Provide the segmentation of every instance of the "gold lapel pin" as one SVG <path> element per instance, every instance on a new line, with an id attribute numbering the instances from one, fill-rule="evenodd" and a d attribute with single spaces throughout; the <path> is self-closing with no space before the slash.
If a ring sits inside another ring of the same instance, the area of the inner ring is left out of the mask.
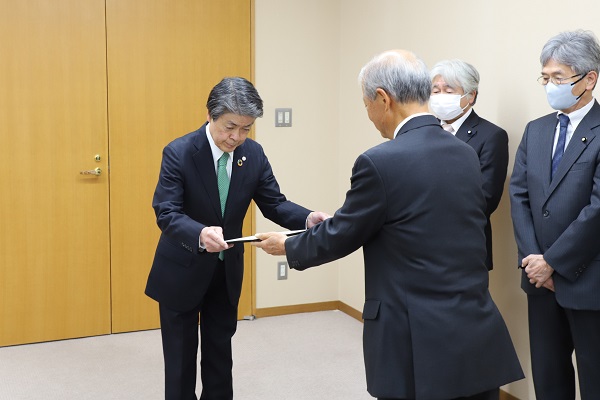
<path id="1" fill-rule="evenodd" d="M 246 161 L 246 157 L 244 156 L 240 159 L 238 159 L 237 164 L 240 168 L 242 166 L 244 161 Z"/>

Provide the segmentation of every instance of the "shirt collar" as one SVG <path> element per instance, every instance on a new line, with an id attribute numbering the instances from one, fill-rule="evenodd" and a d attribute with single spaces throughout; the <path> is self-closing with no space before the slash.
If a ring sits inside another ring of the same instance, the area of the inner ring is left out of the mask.
<path id="1" fill-rule="evenodd" d="M 400 123 L 396 128 L 394 132 L 394 137 L 395 139 L 399 131 L 407 122 L 416 117 L 421 116 L 428 115 L 432 115 L 432 114 L 427 112 L 424 112 L 420 113 L 416 113 L 409 116 L 402 121 Z"/>
<path id="2" fill-rule="evenodd" d="M 591 98 L 593 99 L 587 104 L 583 107 L 568 114 L 566 114 L 569 118 L 569 120 L 571 124 L 575 129 L 581 121 L 590 110 L 595 102 L 595 98 Z M 559 114 L 565 114 L 559 111 L 557 114 L 557 119 Z"/>
<path id="3" fill-rule="evenodd" d="M 454 134 L 456 134 L 461 126 L 468 117 L 471 113 L 472 113 L 473 109 L 472 106 L 465 114 L 458 119 L 452 123 L 450 124 L 454 130 Z M 446 123 L 446 121 L 441 121 L 442 124 Z"/>
<path id="4" fill-rule="evenodd" d="M 210 133 L 210 124 L 209 122 L 206 126 L 205 131 L 206 129 L 206 134 L 209 144 L 210 145 L 214 163 L 216 164 L 217 163 L 219 159 L 224 153 L 221 149 L 218 148 L 213 139 L 211 134 Z M 229 160 L 232 160 L 233 156 L 233 151 L 228 154 L 230 155 Z"/>

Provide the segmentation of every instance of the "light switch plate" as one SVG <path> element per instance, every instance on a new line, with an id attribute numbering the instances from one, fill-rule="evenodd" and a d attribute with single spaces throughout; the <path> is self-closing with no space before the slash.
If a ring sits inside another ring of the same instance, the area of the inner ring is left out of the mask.
<path id="1" fill-rule="evenodd" d="M 276 108 L 275 111 L 275 127 L 291 127 L 292 125 L 292 109 L 290 108 Z"/>

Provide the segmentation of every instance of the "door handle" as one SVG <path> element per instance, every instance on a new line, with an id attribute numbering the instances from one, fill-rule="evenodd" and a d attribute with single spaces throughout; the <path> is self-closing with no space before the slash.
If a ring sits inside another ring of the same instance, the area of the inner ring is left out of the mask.
<path id="1" fill-rule="evenodd" d="M 80 171 L 80 174 L 85 175 L 93 175 L 97 176 L 101 175 L 102 170 L 100 168 L 96 168 L 92 170 L 84 170 Z"/>

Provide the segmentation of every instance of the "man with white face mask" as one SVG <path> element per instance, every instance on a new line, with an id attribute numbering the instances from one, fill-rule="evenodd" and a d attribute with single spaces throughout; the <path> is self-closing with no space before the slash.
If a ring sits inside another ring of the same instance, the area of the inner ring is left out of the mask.
<path id="1" fill-rule="evenodd" d="M 486 259 L 486 266 L 489 270 L 493 269 L 491 215 L 498 207 L 503 191 L 507 172 L 508 158 L 508 136 L 505 130 L 494 124 L 478 116 L 472 108 L 476 101 L 478 94 L 479 74 L 473 66 L 461 60 L 446 60 L 438 63 L 433 67 L 430 74 L 432 81 L 432 91 L 429 104 L 430 109 L 434 115 L 441 120 L 442 126 L 457 137 L 471 146 L 476 152 L 479 158 L 482 175 L 482 187 L 486 201 L 486 211 L 487 223 L 485 229 L 487 254 Z"/>
<path id="2" fill-rule="evenodd" d="M 598 79 L 600 64 L 600 45 L 593 32 L 578 30 L 561 33 L 548 41 L 543 48 L 540 58 L 542 70 L 538 81 L 544 86 L 550 106 L 558 111 L 532 121 L 527 125 L 517 153 L 510 183 L 511 211 L 518 251 L 518 264 L 523 269 L 521 286 L 527 295 L 533 380 L 537 399 L 548 400 L 570 400 L 575 398 L 575 375 L 572 359 L 573 351 L 576 356 L 579 386 L 582 400 L 598 399 L 600 394 L 600 139 L 600 106 L 592 94 Z"/>

